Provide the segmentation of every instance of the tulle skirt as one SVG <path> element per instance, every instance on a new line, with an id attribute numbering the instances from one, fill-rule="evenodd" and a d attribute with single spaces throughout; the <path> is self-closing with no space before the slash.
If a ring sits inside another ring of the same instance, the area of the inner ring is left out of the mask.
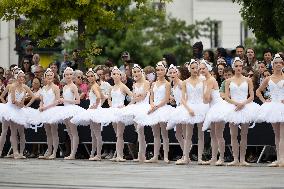
<path id="1" fill-rule="evenodd" d="M 8 103 L 6 104 L 2 104 L 1 107 L 1 114 L 2 120 L 5 119 L 3 120 L 11 121 L 15 123 L 23 126 L 27 128 L 29 127 L 27 123 L 27 120 L 24 112 L 24 108 L 20 108 L 13 104 Z"/>
<path id="2" fill-rule="evenodd" d="M 3 122 L 3 113 L 5 109 L 5 105 L 7 104 L 1 103 L 0 104 L 0 122 Z"/>
<path id="3" fill-rule="evenodd" d="M 39 117 L 37 121 L 40 123 L 51 124 L 58 124 L 62 122 L 62 114 L 59 112 L 62 111 L 63 106 L 56 106 L 54 107 L 48 108 L 48 109 L 41 112 L 40 111 Z"/>
<path id="4" fill-rule="evenodd" d="M 72 105 L 74 104 L 70 105 L 59 106 L 60 110 L 58 113 L 60 118 L 60 120 L 58 120 L 58 122 L 63 123 L 65 119 L 66 120 L 72 118 L 77 115 L 80 114 L 80 113 L 85 111 L 85 109 L 77 105 Z"/>
<path id="5" fill-rule="evenodd" d="M 228 113 L 225 119 L 226 122 L 233 123 L 237 125 L 243 123 L 250 123 L 256 121 L 257 115 L 257 114 L 259 111 L 260 106 L 257 104 L 253 102 L 247 104 L 240 110 L 238 111 L 234 110 L 236 109 L 236 106 L 232 104 L 229 104 Z"/>
<path id="6" fill-rule="evenodd" d="M 141 115 L 146 115 L 150 108 L 150 104 L 148 103 L 138 103 L 136 104 L 132 104 L 128 105 L 125 107 L 121 108 L 120 113 L 124 120 L 127 120 L 127 123 L 129 123 L 133 124 L 134 122 L 135 117 L 139 117 Z"/>
<path id="7" fill-rule="evenodd" d="M 229 107 L 230 107 L 229 103 L 226 102 L 222 100 L 216 103 L 210 107 L 205 117 L 205 118 L 202 129 L 204 131 L 210 128 L 211 124 L 212 123 L 217 122 L 221 122 L 226 121 L 226 116 L 227 116 L 230 109 Z"/>
<path id="8" fill-rule="evenodd" d="M 172 114 L 170 114 L 169 120 L 167 125 L 167 129 L 171 129 L 175 127 L 178 124 L 189 124 L 193 125 L 197 123 L 201 123 L 204 121 L 206 114 L 207 113 L 209 109 L 209 105 L 207 104 L 200 103 L 198 104 L 188 104 L 189 108 L 192 109 L 195 115 L 193 116 L 190 115 L 187 110 L 183 105 L 179 106 L 178 107 L 174 109 Z"/>
<path id="9" fill-rule="evenodd" d="M 26 118 L 27 124 L 30 125 L 37 125 L 41 124 L 41 118 L 40 120 L 41 113 L 38 109 L 30 108 L 32 107 L 28 107 L 23 109 L 24 111 L 24 115 Z"/>
<path id="10" fill-rule="evenodd" d="M 147 112 L 136 116 L 134 120 L 138 125 L 143 126 L 152 126 L 157 124 L 161 122 L 163 122 L 165 123 L 169 121 L 169 116 L 172 112 L 174 109 L 172 106 L 168 105 L 164 105 L 164 106 L 159 108 L 150 114 L 148 114 L 148 112 L 150 109 L 150 108 L 146 111 Z"/>
<path id="11" fill-rule="evenodd" d="M 111 112 L 109 108 L 102 108 L 100 107 L 96 109 L 88 109 L 83 111 L 75 116 L 71 119 L 71 123 L 78 125 L 87 126 L 91 124 L 92 122 L 101 124 L 102 126 L 106 126 L 108 125 L 113 121 L 117 120 L 115 115 Z"/>
<path id="12" fill-rule="evenodd" d="M 280 102 L 265 102 L 265 103 L 261 105 L 259 110 L 258 113 L 257 117 L 256 122 L 260 122 L 275 123 L 279 123 L 284 122 L 284 104 Z"/>

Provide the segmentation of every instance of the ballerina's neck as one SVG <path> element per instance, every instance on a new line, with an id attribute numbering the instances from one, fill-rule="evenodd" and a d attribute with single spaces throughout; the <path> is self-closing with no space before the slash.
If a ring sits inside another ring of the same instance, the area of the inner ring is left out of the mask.
<path id="1" fill-rule="evenodd" d="M 243 74 L 242 76 L 242 73 L 235 73 L 235 78 L 242 78 Z"/>
<path id="2" fill-rule="evenodd" d="M 198 79 L 198 75 L 191 75 L 190 79 L 191 78 L 193 80 L 194 80 Z"/>
<path id="3" fill-rule="evenodd" d="M 282 69 L 280 70 L 279 70 L 275 69 L 273 75 L 277 76 L 278 77 L 284 76 L 283 75 Z"/>
<path id="4" fill-rule="evenodd" d="M 161 76 L 157 78 L 157 81 L 162 82 L 166 81 L 165 77 L 163 76 Z"/>
<path id="5" fill-rule="evenodd" d="M 207 80 L 211 78 L 211 74 L 208 72 L 205 76 L 206 80 Z"/>
<path id="6" fill-rule="evenodd" d="M 67 85 L 70 85 L 74 82 L 71 80 L 67 81 L 66 82 Z"/>

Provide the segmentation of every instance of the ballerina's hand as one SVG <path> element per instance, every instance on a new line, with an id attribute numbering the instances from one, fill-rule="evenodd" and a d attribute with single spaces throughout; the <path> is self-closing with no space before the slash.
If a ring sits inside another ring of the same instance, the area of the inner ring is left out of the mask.
<path id="1" fill-rule="evenodd" d="M 58 101 L 58 104 L 63 104 L 64 103 L 64 99 L 62 98 L 61 97 Z"/>
<path id="2" fill-rule="evenodd" d="M 95 105 L 93 105 L 88 108 L 90 109 L 96 109 L 98 107 Z"/>
<path id="3" fill-rule="evenodd" d="M 195 116 L 195 114 L 192 109 L 188 109 L 188 113 L 192 116 Z"/>
<path id="4" fill-rule="evenodd" d="M 238 111 L 244 108 L 245 104 L 243 103 L 238 103 L 236 106 L 235 112 L 236 111 Z"/>
<path id="5" fill-rule="evenodd" d="M 40 107 L 39 110 L 41 112 L 42 112 L 46 109 L 44 107 Z"/>
<path id="6" fill-rule="evenodd" d="M 149 115 L 150 114 L 157 110 L 157 107 L 155 106 L 153 107 L 151 107 L 151 108 L 148 112 L 147 114 Z"/>

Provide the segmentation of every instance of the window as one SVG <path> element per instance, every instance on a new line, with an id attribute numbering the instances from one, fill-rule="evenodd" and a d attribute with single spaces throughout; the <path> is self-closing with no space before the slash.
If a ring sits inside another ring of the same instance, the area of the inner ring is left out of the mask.
<path id="1" fill-rule="evenodd" d="M 210 28 L 210 42 L 211 48 L 220 47 L 222 42 L 221 40 L 222 34 L 222 22 L 220 21 L 213 21 Z"/>
<path id="2" fill-rule="evenodd" d="M 248 37 L 249 30 L 248 27 L 244 21 L 243 20 L 240 24 L 240 44 L 242 44 L 243 45 L 245 41 Z"/>

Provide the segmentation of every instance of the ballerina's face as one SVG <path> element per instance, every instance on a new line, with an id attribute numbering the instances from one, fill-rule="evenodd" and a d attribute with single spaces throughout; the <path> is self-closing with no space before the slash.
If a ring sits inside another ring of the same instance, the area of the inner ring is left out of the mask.
<path id="1" fill-rule="evenodd" d="M 66 82 L 68 82 L 72 81 L 73 77 L 73 71 L 71 70 L 66 70 L 64 73 L 64 78 Z"/>
<path id="2" fill-rule="evenodd" d="M 52 83 L 54 79 L 54 73 L 52 71 L 48 71 L 45 75 L 44 80 L 47 84 Z"/>
<path id="3" fill-rule="evenodd" d="M 191 67 L 189 69 L 191 70 L 189 70 L 192 76 L 197 76 L 198 75 L 199 67 L 198 69 L 198 64 L 197 63 L 193 63 L 189 66 Z"/>
<path id="4" fill-rule="evenodd" d="M 112 73 L 111 77 L 112 77 L 114 81 L 120 81 L 121 79 L 121 72 L 120 71 L 115 69 L 115 70 L 112 71 Z"/>
<path id="5" fill-rule="evenodd" d="M 166 74 L 166 68 L 161 65 L 160 65 L 156 67 L 156 73 L 157 77 L 164 77 Z"/>
<path id="6" fill-rule="evenodd" d="M 17 80 L 20 84 L 24 84 L 25 82 L 25 74 L 21 72 L 21 73 L 18 74 L 17 79 Z"/>
<path id="7" fill-rule="evenodd" d="M 208 74 L 209 72 L 207 66 L 203 63 L 201 63 L 199 67 L 200 74 L 204 75 L 204 76 Z"/>
<path id="8" fill-rule="evenodd" d="M 133 68 L 132 71 L 132 75 L 134 80 L 137 81 L 141 79 L 142 77 L 142 73 L 141 69 L 137 68 Z"/>
<path id="9" fill-rule="evenodd" d="M 89 72 L 86 74 L 88 82 L 91 83 L 95 82 L 95 76 L 94 72 L 90 72 L 92 71 Z"/>
<path id="10" fill-rule="evenodd" d="M 235 61 L 234 65 L 234 69 L 233 67 L 235 74 L 241 74 L 243 69 L 243 63 L 240 61 Z"/>
<path id="11" fill-rule="evenodd" d="M 174 79 L 178 78 L 178 71 L 177 70 L 172 68 L 173 69 L 169 69 L 168 73 L 168 77 L 169 76 L 171 80 L 176 80 Z"/>
<path id="12" fill-rule="evenodd" d="M 282 70 L 284 66 L 284 61 L 280 58 L 276 58 L 273 63 L 273 69 L 276 70 Z"/>

